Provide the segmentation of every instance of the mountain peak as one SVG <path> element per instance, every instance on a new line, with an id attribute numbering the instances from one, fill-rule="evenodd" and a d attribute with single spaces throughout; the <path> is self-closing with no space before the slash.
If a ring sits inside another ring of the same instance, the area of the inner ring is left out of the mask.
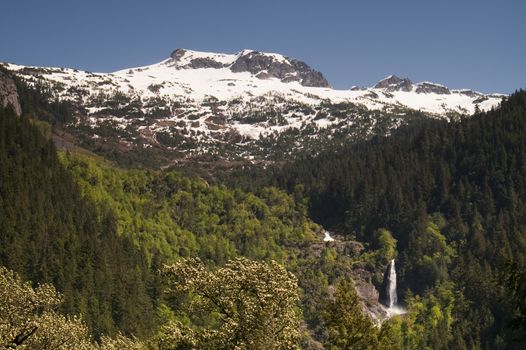
<path id="1" fill-rule="evenodd" d="M 282 55 L 249 50 L 228 54 L 177 49 L 173 51 L 168 59 L 151 65 L 126 69 L 111 73 L 94 73 L 63 68 L 31 67 L 9 64 L 1 65 L 8 74 L 22 81 L 49 88 L 52 98 L 71 103 L 78 121 L 69 125 L 84 136 L 87 129 L 94 146 L 102 148 L 111 143 L 120 149 L 141 149 L 150 147 L 161 150 L 159 157 L 166 151 L 193 157 L 224 156 L 228 158 L 259 157 L 266 148 L 276 144 L 284 145 L 279 149 L 305 150 L 302 139 L 313 137 L 315 147 L 334 136 L 367 137 L 375 133 L 377 120 L 366 109 L 381 118 L 382 130 L 390 132 L 412 118 L 405 118 L 406 111 L 419 110 L 432 116 L 450 118 L 451 112 L 468 115 L 478 109 L 487 110 L 500 103 L 502 96 L 479 94 L 470 90 L 448 90 L 444 86 L 425 82 L 413 84 L 408 78 L 388 76 L 371 89 L 354 88 L 350 91 L 318 87 L 328 85 L 323 76 L 301 61 Z M 2 77 L 0 73 L 0 104 L 5 104 L 1 89 Z"/>
<path id="2" fill-rule="evenodd" d="M 178 48 L 171 53 L 170 57 L 172 65 L 178 69 L 188 69 L 211 68 L 224 68 L 232 64 L 236 57 L 236 55 L 217 53 L 194 51 L 181 48 Z"/>
<path id="3" fill-rule="evenodd" d="M 244 49 L 238 53 L 238 56 L 241 56 L 249 54 L 255 51 L 256 50 L 248 49 Z"/>
<path id="4" fill-rule="evenodd" d="M 412 85 L 412 81 L 407 78 L 400 78 L 395 75 L 390 75 L 380 81 L 373 87 L 379 89 L 385 89 L 390 92 L 395 91 L 411 91 L 413 86 Z"/>
<path id="5" fill-rule="evenodd" d="M 390 75 L 385 78 L 379 81 L 373 88 L 379 89 L 383 89 L 390 92 L 398 91 L 402 91 L 409 92 L 413 91 L 418 94 L 428 94 L 447 95 L 452 93 L 449 88 L 443 85 L 431 82 L 426 81 L 414 84 L 410 79 L 406 78 L 401 78 L 395 75 Z"/>
<path id="6" fill-rule="evenodd" d="M 267 79 L 276 78 L 286 83 L 291 82 L 297 82 L 304 86 L 317 87 L 329 87 L 328 82 L 320 72 L 314 70 L 304 62 L 286 57 L 280 54 L 260 52 L 255 50 L 245 49 L 236 54 L 211 53 L 195 51 L 179 48 L 171 52 L 169 64 L 177 69 L 194 69 L 209 68 L 216 69 L 227 68 L 234 73 L 243 72 L 248 72 L 260 79 Z"/>
<path id="7" fill-rule="evenodd" d="M 176 60 L 183 56 L 186 52 L 186 50 L 182 48 L 178 48 L 174 50 L 170 55 L 171 58 Z"/>
<path id="8" fill-rule="evenodd" d="M 330 87 L 327 81 L 320 72 L 314 70 L 304 62 L 286 57 L 282 55 L 273 53 L 265 53 L 257 51 L 245 50 L 239 54 L 237 59 L 230 68 L 232 72 L 249 72 L 261 79 L 277 78 L 283 82 L 299 82 L 302 86 L 321 87 Z"/>

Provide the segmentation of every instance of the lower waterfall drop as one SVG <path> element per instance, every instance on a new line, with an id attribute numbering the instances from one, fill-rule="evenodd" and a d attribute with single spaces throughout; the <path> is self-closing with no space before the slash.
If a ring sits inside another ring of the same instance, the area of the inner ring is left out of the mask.
<path id="1" fill-rule="evenodd" d="M 398 306 L 397 287 L 397 280 L 395 264 L 395 259 L 391 259 L 389 266 L 389 272 L 385 275 L 387 275 L 387 304 L 386 302 L 388 318 L 393 316 L 403 314 L 407 312 L 404 309 Z"/>

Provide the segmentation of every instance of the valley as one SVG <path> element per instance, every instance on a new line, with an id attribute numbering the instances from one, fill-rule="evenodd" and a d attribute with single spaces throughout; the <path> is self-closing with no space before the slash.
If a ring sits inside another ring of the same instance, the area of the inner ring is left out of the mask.
<path id="1" fill-rule="evenodd" d="M 0 315 L 0 345 L 45 349 L 50 343 L 68 344 L 56 349 L 306 349 L 521 349 L 524 344 L 524 261 L 526 254 L 526 93 L 521 89 L 510 95 L 451 89 L 439 84 L 389 76 L 370 88 L 332 89 L 323 75 L 303 62 L 277 54 L 248 50 L 229 55 L 178 49 L 161 63 L 109 73 L 94 73 L 67 68 L 34 67 L 5 63 L 0 66 L 0 299 L 0 308 L 13 322 Z M 71 329 L 67 343 L 58 329 Z M 33 307 L 18 293 L 32 295 Z"/>

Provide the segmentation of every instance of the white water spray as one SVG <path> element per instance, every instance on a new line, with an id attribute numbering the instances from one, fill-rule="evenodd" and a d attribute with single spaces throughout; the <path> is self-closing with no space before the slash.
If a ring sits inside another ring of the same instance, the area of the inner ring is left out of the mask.
<path id="1" fill-rule="evenodd" d="M 407 312 L 405 310 L 397 305 L 398 301 L 397 294 L 397 280 L 395 264 L 395 260 L 393 258 L 390 263 L 390 268 L 388 278 L 388 308 L 387 310 L 388 318 L 397 315 L 405 314 Z"/>
<path id="2" fill-rule="evenodd" d="M 388 296 L 389 300 L 388 305 L 390 309 L 394 308 L 398 302 L 397 297 L 397 283 L 396 278 L 397 280 L 395 265 L 395 261 L 396 260 L 392 259 L 390 265 L 389 281 L 388 290 Z"/>

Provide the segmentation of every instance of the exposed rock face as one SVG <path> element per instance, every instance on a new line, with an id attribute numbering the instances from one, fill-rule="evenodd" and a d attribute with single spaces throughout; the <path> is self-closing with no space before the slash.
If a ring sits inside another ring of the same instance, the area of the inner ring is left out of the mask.
<path id="1" fill-rule="evenodd" d="M 170 55 L 170 57 L 174 59 L 176 61 L 183 57 L 186 52 L 186 50 L 184 49 L 175 49 Z"/>
<path id="2" fill-rule="evenodd" d="M 178 48 L 171 53 L 170 57 L 176 61 L 177 61 L 182 57 L 183 57 L 186 52 L 186 50 L 179 48 Z"/>
<path id="3" fill-rule="evenodd" d="M 192 68 L 196 68 L 194 69 L 203 68 L 223 68 L 225 65 L 212 59 L 208 58 L 197 58 L 192 60 L 191 59 L 190 66 Z"/>
<path id="4" fill-rule="evenodd" d="M 404 78 L 400 78 L 394 75 L 392 75 L 378 82 L 373 88 L 384 89 L 389 92 L 398 91 L 404 91 L 408 92 L 412 90 L 413 86 L 411 80 Z"/>
<path id="5" fill-rule="evenodd" d="M 298 81 L 302 86 L 323 87 L 329 87 L 328 83 L 321 73 L 312 69 L 304 62 L 292 59 L 280 60 L 270 55 L 255 51 L 251 51 L 242 55 L 234 62 L 230 68 L 234 72 L 249 72 L 261 78 L 268 78 L 272 77 L 277 78 L 284 82 Z"/>
<path id="6" fill-rule="evenodd" d="M 365 248 L 360 242 L 349 240 L 343 240 L 344 237 L 337 235 L 333 234 L 335 239 L 332 241 L 324 241 L 310 242 L 306 244 L 302 249 L 304 256 L 317 258 L 321 258 L 324 250 L 329 247 L 335 250 L 339 254 L 351 258 L 356 258 L 362 254 Z M 323 236 L 323 232 L 319 232 L 319 237 Z"/>
<path id="7" fill-rule="evenodd" d="M 379 299 L 379 293 L 374 286 L 370 281 L 372 277 L 372 273 L 362 268 L 358 268 L 353 271 L 355 275 L 355 279 L 354 280 L 356 289 L 361 299 L 366 301 L 370 305 L 378 303 Z"/>
<path id="8" fill-rule="evenodd" d="M 426 93 L 445 94 L 451 94 L 450 90 L 446 87 L 442 85 L 425 82 L 418 84 L 416 91 L 418 93 Z"/>
<path id="9" fill-rule="evenodd" d="M 21 115 L 21 107 L 19 102 L 19 98 L 16 86 L 14 82 L 10 76 L 0 70 L 0 106 L 4 107 L 10 104 L 14 109 L 16 114 L 19 116 Z"/>
<path id="10" fill-rule="evenodd" d="M 303 86 L 322 87 L 329 87 L 329 84 L 320 71 L 316 71 L 311 68 L 305 63 L 301 61 L 297 60 L 291 60 L 292 65 L 298 73 L 300 78 L 301 78 L 300 82 Z"/>
<path id="11" fill-rule="evenodd" d="M 317 87 L 329 87 L 328 82 L 321 73 L 312 69 L 305 63 L 301 61 L 274 54 L 268 54 L 255 51 L 246 50 L 238 54 L 236 59 L 231 62 L 227 63 L 216 60 L 212 57 L 198 57 L 186 56 L 189 51 L 182 49 L 176 49 L 170 56 L 174 63 L 175 69 L 225 68 L 229 67 L 232 72 L 249 72 L 260 79 L 264 79 L 277 78 L 286 83 L 295 81 L 304 86 Z"/>
<path id="12" fill-rule="evenodd" d="M 199 57 L 191 60 L 188 64 L 177 68 L 191 68 L 195 69 L 204 68 L 223 68 L 227 66 L 222 63 L 206 57 Z M 177 49 L 169 56 L 177 63 L 185 54 L 187 50 L 181 49 Z"/>
<path id="13" fill-rule="evenodd" d="M 476 98 L 474 97 L 479 97 L 483 96 L 483 95 L 475 91 L 467 89 L 463 89 L 461 90 L 457 90 L 458 93 L 471 97 Z"/>

